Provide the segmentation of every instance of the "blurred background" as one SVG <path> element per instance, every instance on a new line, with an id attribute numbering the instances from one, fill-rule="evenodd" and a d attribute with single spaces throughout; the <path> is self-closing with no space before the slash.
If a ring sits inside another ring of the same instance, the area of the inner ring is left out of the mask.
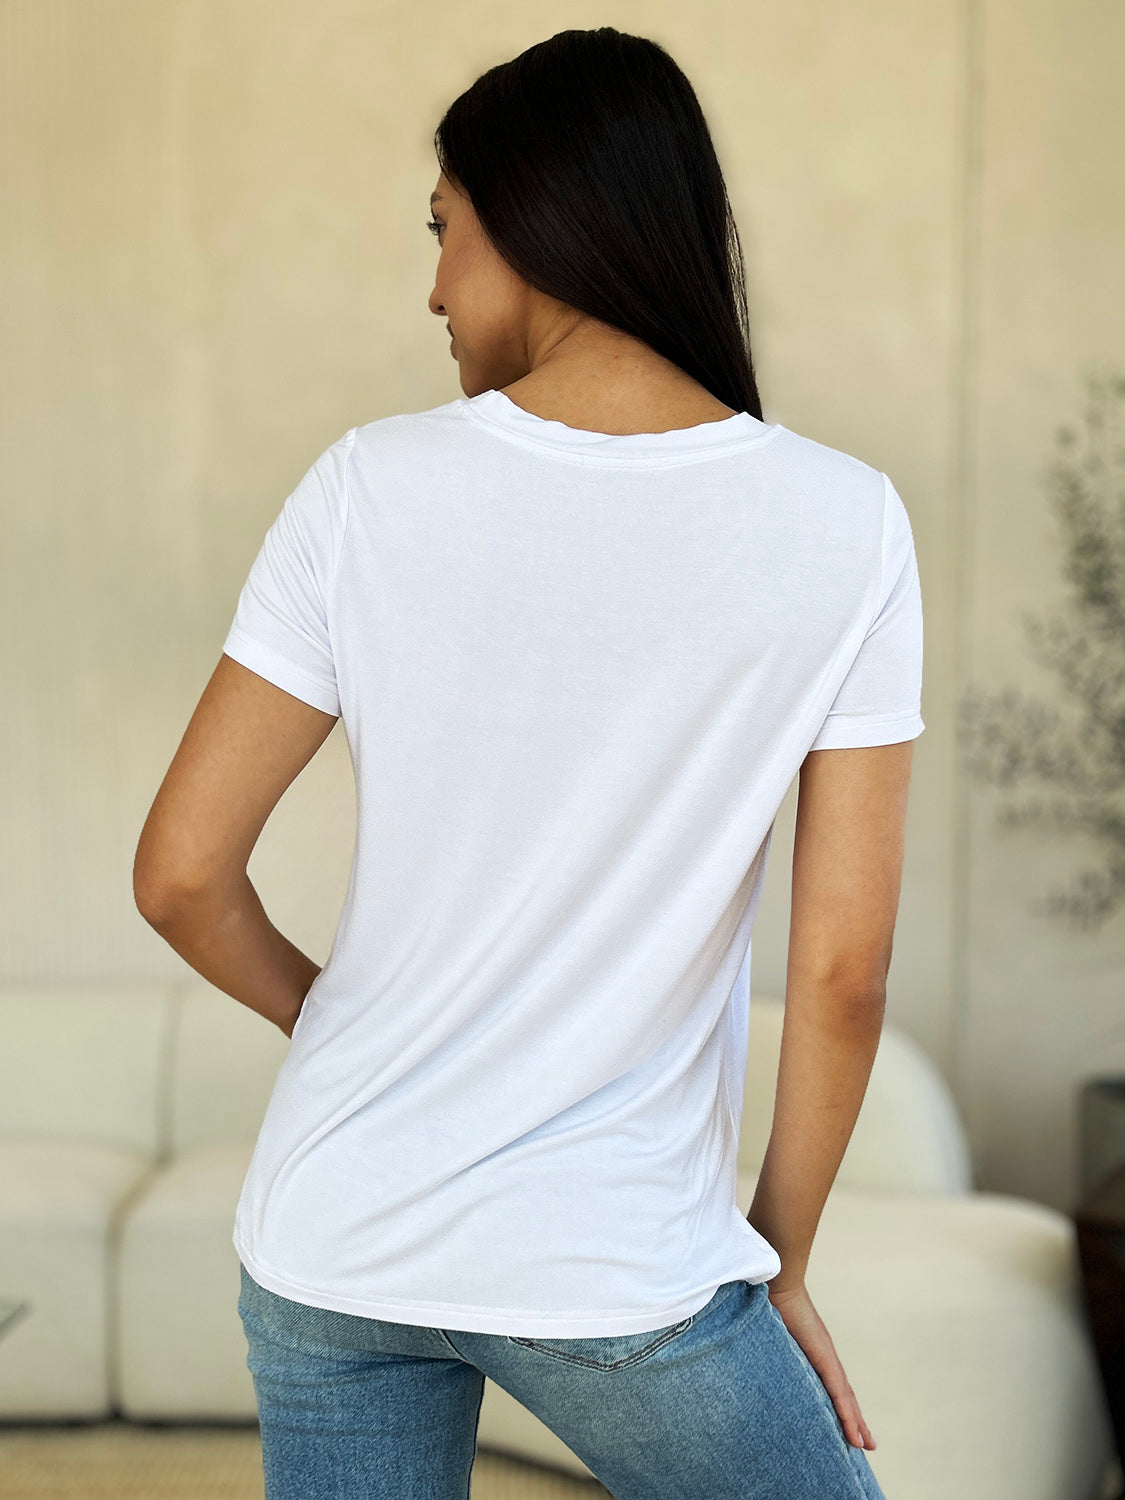
<path id="1" fill-rule="evenodd" d="M 135 911 L 130 870 L 142 822 L 218 655 L 249 565 L 286 496 L 315 457 L 353 425 L 461 396 L 443 321 L 426 309 L 438 248 L 424 225 L 438 172 L 431 136 L 446 105 L 485 69 L 560 29 L 609 24 L 659 40 L 693 81 L 712 130 L 746 254 L 753 354 L 766 418 L 859 457 L 892 477 L 913 521 L 925 612 L 924 735 L 916 742 L 904 877 L 886 1014 L 924 1049 L 948 1085 L 966 1130 L 975 1185 L 1069 1213 L 1080 1195 L 1079 1086 L 1093 1074 L 1125 1074 L 1125 923 L 1119 913 L 1081 930 L 1035 908 L 1045 893 L 1106 856 L 1103 835 L 1002 826 L 997 789 L 967 767 L 959 730 L 966 692 L 1010 689 L 1063 708 L 1066 682 L 1031 651 L 1024 618 L 1072 598 L 1049 467 L 1066 424 L 1088 441 L 1091 380 L 1125 373 L 1123 6 L 1111 0 L 891 0 L 576 4 L 375 0 L 4 0 L 0 5 L 3 511 L 1 985 L 178 982 L 186 967 Z M 354 825 L 353 783 L 339 727 L 274 812 L 249 868 L 272 922 L 323 964 L 347 883 Z M 783 994 L 794 786 L 780 815 L 754 941 L 753 990 Z"/>

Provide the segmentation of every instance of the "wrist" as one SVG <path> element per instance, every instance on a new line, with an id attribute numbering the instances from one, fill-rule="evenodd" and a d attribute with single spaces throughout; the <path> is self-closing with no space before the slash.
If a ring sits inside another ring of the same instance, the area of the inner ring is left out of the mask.
<path id="1" fill-rule="evenodd" d="M 788 1276 L 783 1272 L 767 1283 L 769 1297 L 771 1301 L 783 1301 L 792 1296 L 806 1294 L 807 1290 L 803 1277 Z"/>

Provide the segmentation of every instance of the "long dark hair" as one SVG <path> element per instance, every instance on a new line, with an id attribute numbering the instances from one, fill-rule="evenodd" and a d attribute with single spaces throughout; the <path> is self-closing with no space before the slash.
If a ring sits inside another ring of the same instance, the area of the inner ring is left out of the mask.
<path id="1" fill-rule="evenodd" d="M 687 373 L 725 404 L 763 420 L 751 356 L 742 248 L 706 120 L 690 81 L 666 51 L 652 40 L 602 26 L 591 30 L 564 30 L 483 73 L 444 113 L 433 139 L 441 171 L 470 201 L 483 230 L 502 257 L 530 286 L 637 338 Z"/>

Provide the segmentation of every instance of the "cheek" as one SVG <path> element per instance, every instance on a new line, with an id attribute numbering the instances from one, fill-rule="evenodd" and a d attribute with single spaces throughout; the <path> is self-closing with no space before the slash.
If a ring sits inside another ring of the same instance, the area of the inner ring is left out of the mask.
<path id="1" fill-rule="evenodd" d="M 465 277 L 458 273 L 457 263 L 446 254 L 442 256 L 435 279 L 435 288 L 438 300 L 445 309 L 447 317 L 455 332 L 459 333 L 461 317 L 468 301 Z"/>
<path id="2" fill-rule="evenodd" d="M 438 299 L 444 308 L 455 339 L 453 348 L 456 355 L 471 358 L 475 355 L 485 357 L 506 346 L 511 337 L 512 297 L 509 278 L 497 273 L 496 269 L 468 248 L 461 254 L 451 248 L 444 252 L 435 283 Z"/>
<path id="3" fill-rule="evenodd" d="M 496 280 L 489 268 L 468 246 L 447 247 L 442 255 L 438 270 L 437 283 L 442 302 L 451 315 L 455 332 L 461 335 L 454 315 L 459 314 L 462 324 L 474 323 L 479 325 L 490 323 L 504 298 L 497 296 Z"/>

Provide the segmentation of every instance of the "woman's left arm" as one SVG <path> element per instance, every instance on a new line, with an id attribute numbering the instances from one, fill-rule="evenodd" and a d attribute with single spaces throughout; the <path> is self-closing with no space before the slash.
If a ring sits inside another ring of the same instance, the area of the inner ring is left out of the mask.
<path id="1" fill-rule="evenodd" d="M 262 829 L 281 796 L 325 741 L 338 718 L 297 698 L 223 654 L 200 699 L 142 828 L 133 866 L 134 901 L 147 922 L 205 979 L 275 1024 L 290 1037 L 307 992 L 321 969 L 272 925 L 247 874 L 248 860 Z"/>

